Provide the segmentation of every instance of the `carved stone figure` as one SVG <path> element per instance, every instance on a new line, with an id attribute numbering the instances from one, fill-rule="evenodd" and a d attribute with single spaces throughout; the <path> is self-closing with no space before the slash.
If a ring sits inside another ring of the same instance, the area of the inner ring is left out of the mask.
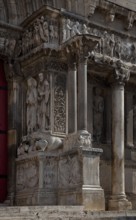
<path id="1" fill-rule="evenodd" d="M 71 32 L 71 37 L 75 36 L 77 34 L 81 34 L 81 32 L 79 30 L 79 22 L 77 20 L 76 22 L 73 26 Z"/>
<path id="2" fill-rule="evenodd" d="M 37 24 L 40 37 L 43 42 L 47 41 L 46 40 L 44 36 L 44 34 L 42 24 L 44 18 L 42 17 L 41 19 L 37 19 Z"/>
<path id="3" fill-rule="evenodd" d="M 121 61 L 122 60 L 118 60 L 115 64 L 115 71 L 114 72 L 115 80 L 120 83 L 124 83 L 124 82 L 129 80 L 130 76 L 130 70 L 129 69 L 124 67 Z"/>
<path id="4" fill-rule="evenodd" d="M 104 100 L 101 94 L 102 90 L 101 92 L 101 89 L 97 88 L 95 88 L 95 93 L 93 106 L 94 114 L 94 126 L 93 124 L 94 130 L 94 140 L 99 143 L 101 141 L 103 129 L 103 120 L 104 104 Z"/>
<path id="5" fill-rule="evenodd" d="M 65 42 L 67 38 L 66 24 L 66 20 L 64 19 L 62 19 L 62 42 Z"/>
<path id="6" fill-rule="evenodd" d="M 5 53 L 11 56 L 13 55 L 15 49 L 16 41 L 17 40 L 13 39 L 8 40 L 10 39 L 5 39 L 3 43 L 4 43 L 3 48 L 5 49 Z"/>
<path id="7" fill-rule="evenodd" d="M 52 23 L 49 27 L 50 32 L 49 33 L 51 42 L 55 37 L 54 25 L 53 27 Z"/>
<path id="8" fill-rule="evenodd" d="M 79 134 L 79 136 L 77 140 L 78 143 L 77 144 L 81 147 L 91 147 L 91 140 L 92 142 L 91 138 L 91 134 L 86 131 L 87 130 L 82 130 L 84 131 L 79 131 L 78 136 Z"/>
<path id="9" fill-rule="evenodd" d="M 19 157 L 25 154 L 31 154 L 31 152 L 35 152 L 39 151 L 42 152 L 47 151 L 45 152 L 57 151 L 61 151 L 63 147 L 63 142 L 61 138 L 53 136 L 48 132 L 47 131 L 45 132 L 37 131 L 22 137 L 22 140 L 17 150 L 17 156 Z"/>
<path id="10" fill-rule="evenodd" d="M 33 47 L 34 42 L 33 41 L 33 32 L 31 28 L 28 32 L 29 45 L 29 49 L 30 51 Z"/>
<path id="11" fill-rule="evenodd" d="M 54 26 L 54 37 L 57 41 L 58 37 L 58 27 L 56 26 Z"/>
<path id="12" fill-rule="evenodd" d="M 34 147 L 36 150 L 45 151 L 48 145 L 48 142 L 45 140 L 39 140 L 38 142 L 37 140 Z"/>
<path id="13" fill-rule="evenodd" d="M 136 16 L 135 17 L 135 12 L 130 11 L 128 14 L 128 25 L 127 30 L 130 30 L 133 26 L 133 24 L 135 20 Z"/>
<path id="14" fill-rule="evenodd" d="M 71 22 L 70 19 L 67 19 L 66 24 L 66 36 L 67 40 L 70 39 L 71 35 L 71 30 L 72 30 L 71 26 Z"/>
<path id="15" fill-rule="evenodd" d="M 101 38 L 101 51 L 103 55 L 108 55 L 109 53 L 110 46 L 109 45 L 109 37 L 107 31 L 104 31 L 104 33 L 102 37 Z"/>
<path id="16" fill-rule="evenodd" d="M 114 34 L 112 34 L 110 38 L 110 43 L 109 41 L 110 47 L 110 56 L 113 57 L 114 55 L 114 51 L 115 43 Z"/>
<path id="17" fill-rule="evenodd" d="M 85 25 L 87 24 L 83 24 L 83 34 L 89 34 L 88 29 L 89 28 Z"/>
<path id="18" fill-rule="evenodd" d="M 34 46 L 39 46 L 41 42 L 40 36 L 39 33 L 39 28 L 37 24 L 38 23 L 34 23 Z"/>
<path id="19" fill-rule="evenodd" d="M 118 37 L 115 43 L 115 56 L 120 59 L 121 57 L 121 52 L 122 48 L 121 43 L 119 38 Z"/>
<path id="20" fill-rule="evenodd" d="M 36 88 L 37 84 L 36 80 L 33 78 L 29 78 L 27 82 L 27 86 L 28 86 L 26 99 L 27 109 L 27 132 L 30 133 L 34 131 L 35 131 L 36 127 L 36 120 L 37 104 L 37 92 Z"/>
<path id="21" fill-rule="evenodd" d="M 49 40 L 49 36 L 48 23 L 45 19 L 44 21 L 44 17 L 42 17 L 42 21 L 43 33 L 45 38 L 45 42 L 48 42 Z"/>
<path id="22" fill-rule="evenodd" d="M 40 130 L 44 131 L 48 129 L 49 127 L 49 101 L 50 93 L 49 82 L 45 79 L 44 81 L 44 78 L 43 73 L 39 73 L 39 77 L 38 90 L 38 126 Z"/>

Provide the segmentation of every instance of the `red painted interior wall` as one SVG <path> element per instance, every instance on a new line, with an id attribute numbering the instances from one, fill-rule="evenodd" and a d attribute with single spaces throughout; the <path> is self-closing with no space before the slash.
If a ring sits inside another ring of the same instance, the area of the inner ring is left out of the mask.
<path id="1" fill-rule="evenodd" d="M 7 145 L 7 127 L 8 123 L 7 108 L 7 84 L 4 71 L 3 61 L 1 59 L 0 61 L 0 203 L 4 202 L 5 198 L 6 200 L 7 192 L 7 170 L 8 158 Z"/>

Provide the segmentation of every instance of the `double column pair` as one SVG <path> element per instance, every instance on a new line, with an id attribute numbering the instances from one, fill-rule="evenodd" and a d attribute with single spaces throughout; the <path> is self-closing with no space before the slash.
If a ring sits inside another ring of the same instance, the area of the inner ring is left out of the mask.
<path id="1" fill-rule="evenodd" d="M 68 108 L 68 133 L 73 133 L 77 132 L 77 128 L 79 130 L 87 130 L 87 58 L 83 58 L 85 59 L 79 59 L 78 66 L 77 64 L 73 62 L 70 63 L 68 71 L 68 95 L 69 99 Z M 77 77 L 78 77 L 78 79 L 78 84 L 77 83 Z M 78 89 L 78 94 L 77 96 L 77 91 Z M 77 72 L 77 67 L 78 69 L 78 71 Z M 78 87 L 77 89 L 77 85 L 78 85 Z M 78 103 L 77 101 L 78 98 Z M 78 76 L 77 73 L 78 72 Z"/>
<path id="2" fill-rule="evenodd" d="M 125 192 L 125 179 L 124 156 L 124 89 L 125 83 L 129 78 L 129 70 L 123 67 L 120 61 L 117 61 L 111 78 L 112 78 L 111 84 L 112 90 L 112 184 L 111 188 L 112 194 L 111 198 L 109 201 L 109 210 L 124 210 L 131 209 L 131 203 L 127 200 Z M 69 69 L 68 78 L 68 92 L 70 100 L 69 101 L 69 133 L 77 132 L 77 126 L 79 130 L 87 130 L 87 58 L 79 59 L 78 68 L 78 90 L 77 87 L 77 73 L 76 64 L 70 65 Z M 77 89 L 78 91 L 78 98 L 77 95 Z M 77 103 L 77 97 L 78 99 L 78 104 Z M 78 111 L 78 116 L 76 115 Z M 77 120 L 78 117 L 78 122 Z"/>

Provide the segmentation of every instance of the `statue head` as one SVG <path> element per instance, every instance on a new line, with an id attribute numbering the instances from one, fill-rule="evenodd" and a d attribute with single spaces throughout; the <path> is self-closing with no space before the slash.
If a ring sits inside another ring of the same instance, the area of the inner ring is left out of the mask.
<path id="1" fill-rule="evenodd" d="M 40 73 L 39 73 L 38 77 L 39 75 L 39 81 L 42 82 L 43 82 L 44 78 L 44 76 L 42 72 Z"/>
<path id="2" fill-rule="evenodd" d="M 69 26 L 71 22 L 70 19 L 67 19 L 67 23 Z"/>
<path id="3" fill-rule="evenodd" d="M 36 87 L 37 85 L 37 83 L 35 79 L 31 77 L 31 79 L 30 77 L 27 81 L 27 84 L 29 88 L 32 87 Z"/>

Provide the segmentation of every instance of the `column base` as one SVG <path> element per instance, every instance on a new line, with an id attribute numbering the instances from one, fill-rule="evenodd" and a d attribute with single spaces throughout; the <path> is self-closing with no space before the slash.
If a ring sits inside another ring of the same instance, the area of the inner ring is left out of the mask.
<path id="1" fill-rule="evenodd" d="M 110 199 L 112 200 L 109 200 L 109 204 L 108 207 L 109 205 L 108 209 L 111 210 L 116 211 L 114 210 L 119 211 L 131 210 L 132 208 L 132 203 L 125 198 L 118 198 L 118 196 L 116 197 Z"/>
<path id="2" fill-rule="evenodd" d="M 103 211 L 105 210 L 105 203 L 104 190 L 100 187 L 83 186 L 82 191 L 82 196 L 84 208 L 84 210 Z"/>

